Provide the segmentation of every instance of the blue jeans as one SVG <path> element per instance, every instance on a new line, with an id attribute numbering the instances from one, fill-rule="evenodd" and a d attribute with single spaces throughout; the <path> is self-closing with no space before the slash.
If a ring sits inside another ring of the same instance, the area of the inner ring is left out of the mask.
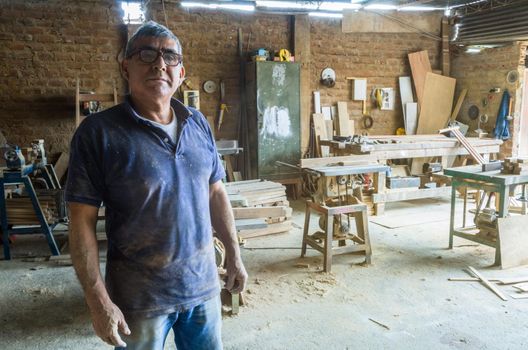
<path id="1" fill-rule="evenodd" d="M 164 344 L 169 331 L 172 327 L 174 333 L 175 343 L 178 350 L 222 350 L 221 333 L 221 306 L 219 297 L 215 297 L 202 304 L 183 312 L 176 312 L 151 318 L 135 319 L 126 320 L 131 332 L 131 336 L 121 335 L 122 339 L 126 342 L 127 348 L 116 347 L 115 350 L 163 350 Z"/>

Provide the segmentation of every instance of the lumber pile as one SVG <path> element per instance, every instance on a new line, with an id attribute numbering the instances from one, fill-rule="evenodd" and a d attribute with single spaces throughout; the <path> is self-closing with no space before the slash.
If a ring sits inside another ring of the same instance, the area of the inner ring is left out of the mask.
<path id="1" fill-rule="evenodd" d="M 292 210 L 289 206 L 286 196 L 286 187 L 279 183 L 265 180 L 248 180 L 226 183 L 225 185 L 232 207 L 239 238 L 243 239 L 284 232 L 291 230 L 291 222 Z"/>
<path id="2" fill-rule="evenodd" d="M 508 158 L 504 159 L 503 168 L 501 172 L 503 174 L 528 175 L 528 159 L 522 158 Z"/>
<path id="3" fill-rule="evenodd" d="M 6 198 L 6 208 L 8 224 L 13 225 L 41 225 L 36 214 L 31 201 L 29 197 L 21 197 L 19 198 Z M 50 196 L 39 197 L 39 202 L 46 221 L 49 223 L 53 222 L 57 216 L 56 211 L 55 199 Z"/>

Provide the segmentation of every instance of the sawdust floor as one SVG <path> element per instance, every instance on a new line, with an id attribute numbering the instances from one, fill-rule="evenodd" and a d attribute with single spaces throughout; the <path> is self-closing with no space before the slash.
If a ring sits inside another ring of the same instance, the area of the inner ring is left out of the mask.
<path id="1" fill-rule="evenodd" d="M 446 278 L 467 276 L 463 269 L 470 264 L 488 277 L 514 277 L 528 276 L 527 267 L 504 270 L 491 267 L 494 256 L 493 249 L 467 241 L 455 238 L 455 249 L 448 251 L 449 199 L 428 199 L 388 205 L 385 216 L 401 218 L 397 225 L 382 222 L 369 224 L 373 249 L 372 265 L 364 267 L 362 256 L 344 255 L 335 257 L 331 273 L 321 273 L 322 255 L 310 249 L 306 259 L 299 258 L 304 216 L 303 201 L 293 201 L 295 228 L 288 233 L 248 240 L 242 254 L 250 276 L 246 296 L 247 306 L 241 308 L 239 315 L 224 317 L 223 336 L 225 349 L 528 349 L 528 299 L 503 301 L 478 282 L 449 282 Z M 19 236 L 13 251 L 15 259 L 11 261 L 0 261 L 0 349 L 110 349 L 94 336 L 81 291 L 71 266 L 58 266 L 52 262 L 28 262 L 30 256 L 45 256 L 47 252 L 44 238 L 36 236 Z M 515 293 L 512 287 L 500 286 L 501 291 L 509 295 Z M 175 349 L 170 337 L 165 349 Z M 311 220 L 315 229 L 317 220 Z"/>

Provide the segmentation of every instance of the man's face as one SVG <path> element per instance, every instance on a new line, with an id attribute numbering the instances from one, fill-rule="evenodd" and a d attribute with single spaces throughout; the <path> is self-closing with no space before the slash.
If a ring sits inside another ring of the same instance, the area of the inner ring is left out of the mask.
<path id="1" fill-rule="evenodd" d="M 171 97 L 182 82 L 185 74 L 185 71 L 181 62 L 177 65 L 167 65 L 160 53 L 153 62 L 149 63 L 142 61 L 139 50 L 144 49 L 150 49 L 158 52 L 179 53 L 177 43 L 170 38 L 140 37 L 135 43 L 132 57 L 128 58 L 123 61 L 123 70 L 129 84 L 131 95 L 138 98 L 146 98 L 156 100 L 163 100 Z"/>

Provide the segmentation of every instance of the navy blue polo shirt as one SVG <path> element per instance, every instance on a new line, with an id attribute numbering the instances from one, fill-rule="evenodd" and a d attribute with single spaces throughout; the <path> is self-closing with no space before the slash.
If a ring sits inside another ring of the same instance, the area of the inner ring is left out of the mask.
<path id="1" fill-rule="evenodd" d="M 105 281 L 111 298 L 125 314 L 143 313 L 149 315 L 157 315 L 189 309 L 219 294 L 219 285 L 215 260 L 209 206 L 209 186 L 225 176 L 208 123 L 201 113 L 184 105 L 173 99 L 171 104 L 178 119 L 178 132 L 176 143 L 161 129 L 148 121 L 138 118 L 129 101 L 86 118 L 74 134 L 71 144 L 69 168 L 65 200 L 99 207 L 103 201 L 106 208 L 106 231 L 108 239 L 108 249 Z"/>

